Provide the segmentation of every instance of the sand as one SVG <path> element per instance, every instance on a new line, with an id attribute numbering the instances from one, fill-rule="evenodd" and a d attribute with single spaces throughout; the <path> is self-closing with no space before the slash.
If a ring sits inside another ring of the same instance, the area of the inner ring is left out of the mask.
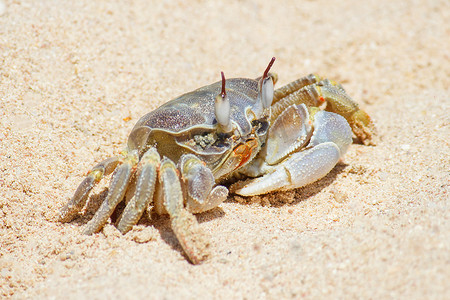
<path id="1" fill-rule="evenodd" d="M 450 291 L 449 114 L 450 108 L 450 5 L 448 1 L 324 1 L 285 1 L 281 4 L 265 1 L 191 1 L 187 3 L 174 1 L 18 1 L 0 0 L 0 298 L 77 299 L 195 298 L 238 299 L 334 298 L 391 299 L 450 299 Z M 95 236 L 84 236 L 79 233 L 105 195 L 107 180 L 94 189 L 86 215 L 64 225 L 56 220 L 57 211 L 68 201 L 85 174 L 96 162 L 119 153 L 123 148 L 128 134 L 139 117 L 180 94 L 219 80 L 221 70 L 229 77 L 259 77 L 272 56 L 278 57 L 273 69 L 279 76 L 278 87 L 311 72 L 339 81 L 374 119 L 379 133 L 377 146 L 352 145 L 344 158 L 329 175 L 315 183 L 297 190 L 246 199 L 231 196 L 221 207 L 197 216 L 201 227 L 211 236 L 212 257 L 202 265 L 194 266 L 187 261 L 169 226 L 168 218 L 144 219 L 132 232 L 122 237 L 111 224 Z"/>

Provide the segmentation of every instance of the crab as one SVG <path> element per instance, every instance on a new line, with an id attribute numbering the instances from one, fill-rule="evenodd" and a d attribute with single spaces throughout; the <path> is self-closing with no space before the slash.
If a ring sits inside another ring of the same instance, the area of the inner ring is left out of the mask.
<path id="1" fill-rule="evenodd" d="M 317 181 L 332 170 L 353 141 L 353 133 L 363 144 L 372 144 L 375 130 L 372 120 L 347 94 L 341 85 L 313 74 L 306 76 L 274 91 L 277 75 L 269 72 L 275 60 L 273 57 L 261 77 L 254 79 L 241 78 L 225 79 L 222 71 L 222 80 L 178 97 L 139 119 L 129 135 L 126 149 L 117 156 L 102 161 L 92 169 L 78 187 L 70 201 L 61 210 L 59 215 L 61 222 L 69 222 L 78 215 L 85 205 L 91 190 L 103 177 L 113 173 L 106 197 L 92 219 L 85 226 L 83 233 L 89 235 L 99 232 L 106 224 L 119 203 L 125 200 L 126 205 L 115 225 L 122 234 L 129 232 L 146 211 L 169 215 L 171 227 L 187 257 L 194 264 L 202 263 L 209 255 L 210 240 L 199 225 L 194 214 L 210 210 L 218 206 L 227 199 L 229 192 L 228 183 L 246 178 L 233 185 L 233 193 L 243 196 L 249 196 L 298 188 Z"/>

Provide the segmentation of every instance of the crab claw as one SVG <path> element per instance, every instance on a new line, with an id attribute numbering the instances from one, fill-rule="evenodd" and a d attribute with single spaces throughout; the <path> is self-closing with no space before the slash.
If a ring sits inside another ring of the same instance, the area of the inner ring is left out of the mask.
<path id="1" fill-rule="evenodd" d="M 323 111 L 315 112 L 313 126 L 314 132 L 308 145 L 301 151 L 289 154 L 282 160 L 278 163 L 271 165 L 266 165 L 266 173 L 261 177 L 254 179 L 242 186 L 238 186 L 234 192 L 240 195 L 245 196 L 257 195 L 274 191 L 279 191 L 302 187 L 320 179 L 329 173 L 334 167 L 347 150 L 348 146 L 352 143 L 352 132 L 350 127 L 343 117 L 334 113 Z M 279 127 L 277 132 L 271 133 L 275 135 L 283 131 L 283 127 Z M 293 134 L 291 141 L 293 145 L 296 140 Z M 299 129 L 299 133 L 304 132 Z M 308 124 L 306 121 L 303 126 Z"/>
<path id="2" fill-rule="evenodd" d="M 232 129 L 230 118 L 230 102 L 225 89 L 226 82 L 225 77 L 223 72 L 221 72 L 222 80 L 222 88 L 221 93 L 216 96 L 215 103 L 215 116 L 220 128 L 223 132 L 230 132 Z"/>

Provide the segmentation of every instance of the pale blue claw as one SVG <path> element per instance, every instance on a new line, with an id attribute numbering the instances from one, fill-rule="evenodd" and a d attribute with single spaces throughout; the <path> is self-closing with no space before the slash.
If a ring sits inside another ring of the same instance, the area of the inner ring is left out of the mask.
<path id="1" fill-rule="evenodd" d="M 264 175 L 251 181 L 235 191 L 238 195 L 247 196 L 257 195 L 276 191 L 288 190 L 301 187 L 319 180 L 331 171 L 346 151 L 348 147 L 352 142 L 352 131 L 346 120 L 341 116 L 334 113 L 323 111 L 318 111 L 314 116 L 314 121 L 313 125 L 314 131 L 309 143 L 301 151 L 290 154 L 277 164 L 271 165 L 265 163 L 261 168 Z M 301 122 L 302 126 L 307 126 L 308 122 Z M 298 132 L 304 132 L 299 129 Z"/>

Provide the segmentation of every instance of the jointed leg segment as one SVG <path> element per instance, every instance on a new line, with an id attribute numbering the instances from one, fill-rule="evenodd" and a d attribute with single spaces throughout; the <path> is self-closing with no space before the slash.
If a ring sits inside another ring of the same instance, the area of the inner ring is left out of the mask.
<path id="1" fill-rule="evenodd" d="M 301 89 L 306 86 L 319 82 L 321 79 L 317 75 L 313 74 L 308 74 L 310 75 L 305 76 L 290 83 L 274 91 L 274 95 L 273 104 L 293 93 Z"/>
<path id="2" fill-rule="evenodd" d="M 84 206 L 87 200 L 89 194 L 92 189 L 103 177 L 108 175 L 113 172 L 119 162 L 119 157 L 113 157 L 105 160 L 96 165 L 88 174 L 78 187 L 75 193 L 71 199 L 60 211 L 59 218 L 61 222 L 68 222 L 72 220 L 75 216 Z"/>
<path id="3" fill-rule="evenodd" d="M 160 157 L 156 149 L 157 148 L 150 148 L 143 156 L 138 164 L 136 180 L 135 193 L 134 195 L 128 203 L 117 225 L 118 230 L 123 234 L 129 231 L 140 219 L 143 213 L 150 203 L 152 201 L 156 183 L 157 173 L 160 163 Z"/>
<path id="4" fill-rule="evenodd" d="M 177 170 L 175 164 L 170 160 L 166 158 L 161 163 L 159 175 L 159 184 L 162 189 L 163 199 L 163 205 L 170 217 L 172 229 L 185 252 L 193 264 L 198 264 L 208 257 L 209 239 L 205 238 L 205 234 L 200 228 L 195 216 L 188 212 L 184 206 L 183 200 L 183 196 Z"/>
<path id="5" fill-rule="evenodd" d="M 272 111 L 271 120 L 273 121 L 288 107 L 294 104 L 305 104 L 310 107 L 317 107 L 326 102 L 326 110 L 343 116 L 348 122 L 357 138 L 361 140 L 364 144 L 369 145 L 374 144 L 373 139 L 375 132 L 375 128 L 370 118 L 367 113 L 360 109 L 358 104 L 351 99 L 340 84 L 327 80 L 322 80 L 316 75 L 308 75 L 281 88 L 275 91 L 275 95 L 276 102 L 272 107 Z"/>
<path id="6" fill-rule="evenodd" d="M 85 234 L 90 235 L 99 231 L 104 226 L 119 202 L 121 202 L 124 197 L 126 191 L 134 168 L 138 162 L 138 156 L 137 149 L 128 154 L 121 165 L 118 167 L 116 172 L 113 176 L 106 199 L 103 202 L 101 206 L 94 216 L 88 223 L 83 232 Z"/>

